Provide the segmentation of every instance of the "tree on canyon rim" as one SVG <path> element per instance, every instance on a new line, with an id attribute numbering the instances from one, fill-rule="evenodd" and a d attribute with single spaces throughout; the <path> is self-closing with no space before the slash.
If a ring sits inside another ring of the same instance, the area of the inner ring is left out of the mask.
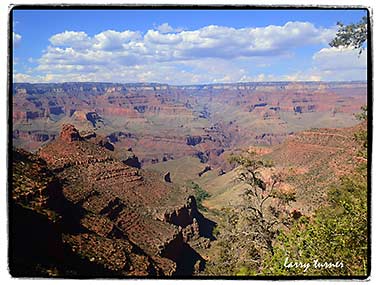
<path id="1" fill-rule="evenodd" d="M 354 172 L 341 178 L 340 184 L 328 189 L 328 205 L 318 209 L 312 218 L 302 217 L 288 232 L 282 231 L 277 237 L 273 247 L 274 254 L 267 254 L 260 272 L 248 271 L 248 274 L 281 275 L 337 275 L 366 276 L 368 270 L 367 249 L 368 251 L 367 220 L 368 215 L 367 208 L 367 154 L 368 142 L 366 124 L 367 126 L 367 106 L 362 106 L 362 112 L 356 115 L 357 119 L 365 123 L 354 135 L 359 147 L 356 155 L 360 162 Z M 329 44 L 333 47 L 352 47 L 359 50 L 359 55 L 363 52 L 367 37 L 367 16 L 358 23 L 345 26 L 338 21 L 339 28 L 335 37 Z M 325 261 L 339 261 L 343 266 L 327 268 L 312 268 L 305 272 L 303 268 L 284 268 L 285 257 L 291 260 L 301 260 L 305 263 L 309 262 L 312 264 L 314 260 Z"/>
<path id="2" fill-rule="evenodd" d="M 207 273 L 213 275 L 246 275 L 243 269 L 258 270 L 261 266 L 261 261 L 266 252 L 273 253 L 273 245 L 272 243 L 278 232 L 278 229 L 285 225 L 289 225 L 293 219 L 292 214 L 287 209 L 288 202 L 296 200 L 294 193 L 286 193 L 280 190 L 280 185 L 283 181 L 282 174 L 273 168 L 273 162 L 259 160 L 255 155 L 251 156 L 247 153 L 243 155 L 231 156 L 229 162 L 237 165 L 239 173 L 235 181 L 244 187 L 241 196 L 242 199 L 238 206 L 223 208 L 224 215 L 220 225 L 220 231 L 218 235 L 218 258 L 210 263 L 206 269 Z M 264 171 L 267 175 L 263 175 Z"/>
<path id="3" fill-rule="evenodd" d="M 289 223 L 289 214 L 285 209 L 285 205 L 288 205 L 290 201 L 295 201 L 295 193 L 291 192 L 287 193 L 283 192 L 279 189 L 279 185 L 283 182 L 282 174 L 277 171 L 271 174 L 268 178 L 264 178 L 262 174 L 263 169 L 273 167 L 273 163 L 260 160 L 247 158 L 242 156 L 233 156 L 230 161 L 238 163 L 242 168 L 239 174 L 238 180 L 246 185 L 243 195 L 245 210 L 250 212 L 250 218 L 252 223 L 250 226 L 250 234 L 254 233 L 254 240 L 261 240 L 261 244 L 264 244 L 266 249 L 273 255 L 273 248 L 272 243 L 277 231 L 276 226 Z M 276 199 L 279 203 L 277 206 L 271 205 Z"/>
<path id="4" fill-rule="evenodd" d="M 364 46 L 367 40 L 368 34 L 368 19 L 366 15 L 357 23 L 352 24 L 348 25 L 344 25 L 342 22 L 337 22 L 338 30 L 335 37 L 329 44 L 332 47 L 341 47 L 339 46 L 348 47 L 352 47 L 359 50 L 359 56 L 365 48 Z"/>

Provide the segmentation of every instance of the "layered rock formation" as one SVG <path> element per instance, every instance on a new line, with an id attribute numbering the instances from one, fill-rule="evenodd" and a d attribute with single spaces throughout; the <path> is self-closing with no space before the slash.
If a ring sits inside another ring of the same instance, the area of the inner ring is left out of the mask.
<path id="1" fill-rule="evenodd" d="M 209 235 L 204 228 L 207 221 L 197 210 L 194 198 L 189 195 L 187 189 L 179 189 L 160 179 L 152 173 L 142 171 L 123 162 L 115 151 L 93 142 L 93 136 L 88 139 L 81 136 L 78 130 L 72 125 L 64 125 L 58 138 L 41 148 L 35 160 L 40 161 L 56 180 L 56 187 L 44 186 L 48 196 L 53 198 L 54 210 L 62 216 L 62 223 L 55 226 L 56 246 L 70 252 L 70 258 L 78 258 L 85 263 L 101 269 L 99 275 L 106 276 L 118 275 L 122 276 L 127 275 L 137 276 L 144 275 L 188 275 L 192 273 L 194 264 L 203 260 L 187 242 Z M 15 195 L 20 192 L 18 184 L 21 179 L 16 179 L 13 192 Z M 32 201 L 32 198 L 13 198 L 17 205 L 22 200 Z M 18 167 L 22 169 L 22 161 L 14 160 Z M 32 161 L 31 172 L 38 162 Z M 98 274 L 90 271 L 85 274 L 91 276 Z M 24 170 L 30 176 L 29 168 Z M 61 270 L 62 275 L 68 272 Z M 32 207 L 32 212 L 37 208 Z"/>
<path id="2" fill-rule="evenodd" d="M 221 164 L 220 154 L 227 150 L 254 145 L 274 145 L 283 142 L 289 134 L 314 127 L 348 127 L 356 123 L 352 115 L 366 104 L 367 87 L 365 82 L 262 82 L 250 83 L 174 86 L 159 84 L 73 83 L 51 84 L 34 84 L 18 83 L 14 84 L 13 107 L 13 130 L 14 144 L 34 152 L 42 145 L 58 136 L 62 124 L 72 123 L 82 132 L 94 132 L 107 138 L 119 148 L 133 148 L 142 166 L 186 156 L 198 156 L 204 162 L 216 166 Z"/>
<path id="3" fill-rule="evenodd" d="M 284 169 L 288 181 L 297 191 L 295 206 L 304 213 L 311 213 L 325 201 L 327 190 L 331 185 L 338 184 L 341 177 L 345 175 L 348 176 L 354 172 L 356 168 L 364 160 L 358 154 L 361 147 L 355 137 L 355 135 L 358 131 L 367 127 L 364 123 L 348 128 L 330 129 L 326 128 L 303 131 L 290 136 L 280 145 L 273 147 L 268 153 L 264 153 L 261 157 L 273 161 L 276 167 Z"/>

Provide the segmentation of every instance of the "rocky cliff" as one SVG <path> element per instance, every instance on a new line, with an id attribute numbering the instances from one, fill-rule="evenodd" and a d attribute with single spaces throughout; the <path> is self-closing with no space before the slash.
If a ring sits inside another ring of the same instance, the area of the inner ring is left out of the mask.
<path id="1" fill-rule="evenodd" d="M 64 125 L 58 138 L 42 147 L 35 156 L 18 150 L 14 152 L 12 203 L 22 208 L 42 216 L 51 211 L 60 217 L 60 221 L 48 221 L 41 226 L 43 231 L 48 231 L 51 236 L 53 231 L 46 229 L 53 227 L 55 239 L 54 247 L 63 252 L 69 252 L 70 259 L 63 258 L 62 267 L 48 259 L 42 267 L 50 272 L 56 270 L 58 275 L 70 275 L 71 270 L 77 274 L 109 276 L 172 275 L 190 275 L 196 262 L 203 262 L 201 258 L 188 242 L 195 239 L 211 237 L 205 228 L 207 221 L 198 211 L 193 197 L 188 194 L 188 190 L 175 187 L 149 172 L 140 170 L 123 162 L 115 151 L 93 141 L 93 135 L 89 138 L 83 137 L 73 125 Z M 21 269 L 26 266 L 22 261 L 22 252 L 18 252 L 11 270 L 16 275 L 29 275 Z M 54 180 L 55 185 L 44 181 L 41 185 L 41 191 L 32 179 L 33 176 L 39 177 L 43 174 L 37 171 L 43 166 L 44 177 Z M 20 233 L 28 230 L 18 226 L 14 231 L 19 238 L 15 247 L 24 241 Z M 16 224 L 21 223 L 25 213 L 18 210 L 14 217 Z M 42 203 L 37 207 L 34 199 L 51 200 L 50 206 Z M 68 263 L 71 259 L 75 260 L 75 269 Z M 77 269 L 81 262 L 86 265 L 83 270 Z M 37 275 L 42 274 L 36 265 L 34 269 Z M 50 237 L 46 236 L 42 241 L 34 240 L 38 244 Z M 101 268 L 93 271 L 88 268 Z M 27 159 L 28 167 L 24 166 Z"/>
<path id="2" fill-rule="evenodd" d="M 297 196 L 294 206 L 305 213 L 311 213 L 318 207 L 325 202 L 327 190 L 333 185 L 338 184 L 343 176 L 350 176 L 363 161 L 358 155 L 361 146 L 355 138 L 355 134 L 360 130 L 368 127 L 362 123 L 353 127 L 347 128 L 331 129 L 325 128 L 308 130 L 296 133 L 290 136 L 280 145 L 273 147 L 268 153 L 261 155 L 266 159 L 273 161 L 277 168 L 283 169 L 287 180 L 297 191 Z"/>
<path id="3" fill-rule="evenodd" d="M 315 127 L 327 127 L 332 128 L 353 126 L 356 122 L 352 114 L 358 111 L 366 102 L 367 87 L 365 82 L 262 82 L 260 83 L 247 83 L 177 86 L 161 84 L 74 83 L 48 84 L 34 84 L 18 83 L 14 84 L 14 93 L 12 97 L 13 127 L 13 144 L 31 151 L 35 151 L 58 136 L 63 124 L 73 124 L 82 133 L 93 133 L 106 138 L 118 149 L 133 149 L 139 160 L 141 166 L 189 156 L 198 157 L 202 162 L 215 166 L 223 164 L 222 152 L 252 145 L 275 145 L 281 143 L 292 133 Z"/>

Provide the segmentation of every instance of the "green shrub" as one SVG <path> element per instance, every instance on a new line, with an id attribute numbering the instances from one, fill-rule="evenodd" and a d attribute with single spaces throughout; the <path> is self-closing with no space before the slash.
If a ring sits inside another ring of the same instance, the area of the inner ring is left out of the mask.
<path id="1" fill-rule="evenodd" d="M 210 194 L 207 192 L 196 183 L 192 181 L 191 181 L 189 186 L 195 191 L 194 195 L 197 205 L 198 209 L 202 210 L 203 211 L 207 211 L 207 207 L 206 209 L 202 204 L 202 201 L 210 197 Z"/>

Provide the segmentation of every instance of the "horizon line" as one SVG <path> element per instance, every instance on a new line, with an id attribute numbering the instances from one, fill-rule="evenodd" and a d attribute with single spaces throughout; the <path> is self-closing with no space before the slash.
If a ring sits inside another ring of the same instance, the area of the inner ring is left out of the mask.
<path id="1" fill-rule="evenodd" d="M 349 80 L 329 81 L 319 80 L 321 81 L 311 80 L 293 80 L 295 81 L 287 80 L 282 80 L 278 81 L 255 81 L 239 82 L 217 83 L 205 83 L 183 84 L 177 84 L 154 82 L 126 82 L 122 83 L 122 82 L 98 81 L 74 81 L 52 82 L 12 82 L 12 84 L 28 84 L 32 85 L 41 84 L 71 84 L 75 83 L 90 84 L 98 83 L 103 84 L 110 84 L 131 85 L 156 85 L 179 86 L 191 86 L 208 85 L 212 86 L 213 85 L 239 85 L 237 84 L 244 85 L 252 84 L 269 83 L 349 83 L 347 82 L 354 83 L 368 83 L 368 80 Z"/>

